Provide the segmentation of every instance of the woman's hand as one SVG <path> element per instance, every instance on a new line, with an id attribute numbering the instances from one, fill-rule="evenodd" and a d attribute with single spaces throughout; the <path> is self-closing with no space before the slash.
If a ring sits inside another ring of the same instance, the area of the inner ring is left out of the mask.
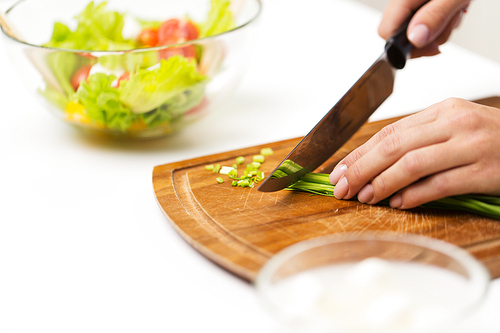
<path id="1" fill-rule="evenodd" d="M 411 15 L 417 9 L 422 6 L 414 15 L 409 24 L 407 37 L 415 47 L 412 52 L 412 57 L 429 56 L 439 54 L 439 46 L 445 43 L 449 38 L 453 29 L 458 27 L 462 16 L 469 4 L 471 0 L 430 0 L 427 4 L 423 5 L 427 0 L 390 0 L 384 12 L 379 29 L 380 36 L 387 40 L 396 32 Z"/>
<path id="2" fill-rule="evenodd" d="M 349 199 L 357 195 L 360 202 L 374 204 L 394 194 L 390 201 L 391 207 L 405 209 L 415 207 L 428 202 L 449 196 L 470 193 L 500 195 L 500 110 L 459 99 L 450 99 L 432 106 L 421 112 L 407 117 L 384 128 L 363 145 L 351 153 L 338 164 L 330 175 L 330 181 L 336 185 L 334 192 L 336 199 Z"/>

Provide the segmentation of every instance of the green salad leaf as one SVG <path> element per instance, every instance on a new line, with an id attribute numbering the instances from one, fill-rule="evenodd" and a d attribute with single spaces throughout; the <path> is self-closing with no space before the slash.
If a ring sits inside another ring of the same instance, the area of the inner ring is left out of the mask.
<path id="1" fill-rule="evenodd" d="M 137 120 L 137 115 L 134 115 L 120 100 L 118 89 L 112 86 L 113 81 L 117 78 L 113 75 L 108 75 L 100 73 L 96 73 L 89 76 L 86 82 L 83 80 L 76 93 L 76 97 L 80 103 L 85 105 L 89 119 L 102 126 L 106 126 L 112 129 L 124 131 L 130 127 L 133 121 Z"/>
<path id="2" fill-rule="evenodd" d="M 135 113 L 144 113 L 152 110 L 158 107 L 197 84 L 199 84 L 208 79 L 198 71 L 196 63 L 194 59 L 189 59 L 178 55 L 174 55 L 166 60 L 162 59 L 158 67 L 152 70 L 148 69 L 142 69 L 130 74 L 129 80 L 124 82 L 119 88 L 121 101 L 131 109 Z"/>
<path id="3" fill-rule="evenodd" d="M 125 40 L 122 35 L 122 31 L 124 24 L 124 14 L 113 11 L 106 10 L 106 1 L 96 5 L 92 0 L 80 14 L 75 17 L 77 24 L 75 31 L 71 31 L 69 27 L 60 22 L 55 23 L 53 33 L 50 41 L 44 46 L 81 50 L 129 50 L 136 47 L 135 41 L 129 40 Z"/>
<path id="4" fill-rule="evenodd" d="M 149 128 L 158 126 L 164 123 L 171 123 L 181 119 L 186 112 L 192 109 L 200 104 L 204 96 L 206 81 L 202 81 L 186 90 L 182 93 L 175 96 L 170 99 L 163 105 L 153 111 L 141 114 L 140 118 Z"/>
<path id="5" fill-rule="evenodd" d="M 200 31 L 199 38 L 202 38 L 214 35 L 233 29 L 235 26 L 235 21 L 232 13 L 230 9 L 230 0 L 211 0 L 211 5 L 207 20 L 199 25 Z"/>

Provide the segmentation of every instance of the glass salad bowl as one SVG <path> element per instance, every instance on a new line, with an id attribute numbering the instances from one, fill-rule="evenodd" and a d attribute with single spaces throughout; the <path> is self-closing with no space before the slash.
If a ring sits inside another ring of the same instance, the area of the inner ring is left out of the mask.
<path id="1" fill-rule="evenodd" d="M 179 130 L 210 112 L 226 100 L 243 75 L 247 62 L 252 27 L 261 10 L 261 0 L 110 0 L 103 2 L 84 0 L 20 0 L 4 13 L 6 24 L 2 29 L 8 53 L 29 90 L 34 93 L 54 115 L 68 123 L 87 130 L 125 138 L 150 138 L 168 135 Z"/>

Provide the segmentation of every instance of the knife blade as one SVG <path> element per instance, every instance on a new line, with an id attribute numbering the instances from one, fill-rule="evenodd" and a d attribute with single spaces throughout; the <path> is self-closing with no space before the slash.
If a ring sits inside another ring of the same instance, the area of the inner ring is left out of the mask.
<path id="1" fill-rule="evenodd" d="M 283 189 L 299 180 L 305 173 L 313 171 L 331 156 L 363 125 L 377 108 L 392 94 L 396 71 L 404 67 L 412 48 L 412 44 L 408 41 L 406 34 L 409 21 L 393 36 L 387 41 L 383 53 L 333 107 L 301 141 L 263 182 L 257 189 L 263 192 L 271 192 Z"/>

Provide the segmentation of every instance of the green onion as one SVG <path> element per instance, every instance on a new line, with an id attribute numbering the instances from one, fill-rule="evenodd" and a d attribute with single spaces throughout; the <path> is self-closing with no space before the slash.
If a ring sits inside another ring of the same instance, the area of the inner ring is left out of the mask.
<path id="1" fill-rule="evenodd" d="M 229 171 L 227 175 L 228 175 L 228 177 L 232 179 L 236 179 L 237 177 L 237 170 L 233 168 L 233 169 Z"/>
<path id="2" fill-rule="evenodd" d="M 493 219 L 500 220 L 500 198 L 490 196 L 467 194 L 443 198 L 421 205 L 421 207 L 456 210 L 468 212 L 488 217 Z M 302 191 L 325 196 L 334 196 L 334 190 L 335 186 L 330 183 L 328 174 L 314 173 L 306 173 L 300 180 L 285 189 L 292 190 Z M 381 204 L 388 205 L 389 201 L 387 199 L 380 202 Z"/>
<path id="3" fill-rule="evenodd" d="M 253 161 L 255 162 L 262 163 L 266 160 L 265 159 L 264 155 L 254 155 L 253 157 Z"/>
<path id="4" fill-rule="evenodd" d="M 256 177 L 256 181 L 261 181 L 266 178 L 265 177 L 265 176 L 263 171 L 258 171 Z"/>
<path id="5" fill-rule="evenodd" d="M 221 174 L 227 175 L 228 174 L 233 170 L 236 170 L 232 167 L 224 166 L 222 166 L 219 172 Z"/>
<path id="6" fill-rule="evenodd" d="M 239 181 L 238 182 L 238 186 L 243 187 L 249 187 L 251 183 L 249 179 L 244 179 Z"/>
<path id="7" fill-rule="evenodd" d="M 244 163 L 245 159 L 243 156 L 240 156 L 235 159 L 236 164 L 240 165 Z"/>
<path id="8" fill-rule="evenodd" d="M 260 151 L 260 155 L 266 156 L 273 155 L 273 153 L 274 153 L 272 148 L 262 148 Z"/>
<path id="9" fill-rule="evenodd" d="M 257 162 L 252 162 L 248 164 L 247 163 L 246 169 L 247 171 L 251 171 L 259 169 L 261 165 L 261 163 Z"/>
<path id="10" fill-rule="evenodd" d="M 256 182 L 264 180 L 265 178 L 264 172 L 260 171 L 261 163 L 265 162 L 265 155 L 270 155 L 274 153 L 271 148 L 263 148 L 260 155 L 253 155 L 253 161 L 247 164 L 242 176 L 238 178 L 238 166 L 245 162 L 245 156 L 240 156 L 235 159 L 236 163 L 231 166 L 220 166 L 220 164 L 205 166 L 206 170 L 210 170 L 214 173 L 219 173 L 222 175 L 227 175 L 230 180 L 231 178 L 231 186 L 236 187 L 236 186 L 253 188 Z M 216 179 L 218 183 L 224 183 L 222 177 Z"/>
<path id="11" fill-rule="evenodd" d="M 281 178 L 287 175 L 292 174 L 301 170 L 302 168 L 300 165 L 290 160 L 285 160 L 272 175 L 271 177 L 274 178 Z"/>

